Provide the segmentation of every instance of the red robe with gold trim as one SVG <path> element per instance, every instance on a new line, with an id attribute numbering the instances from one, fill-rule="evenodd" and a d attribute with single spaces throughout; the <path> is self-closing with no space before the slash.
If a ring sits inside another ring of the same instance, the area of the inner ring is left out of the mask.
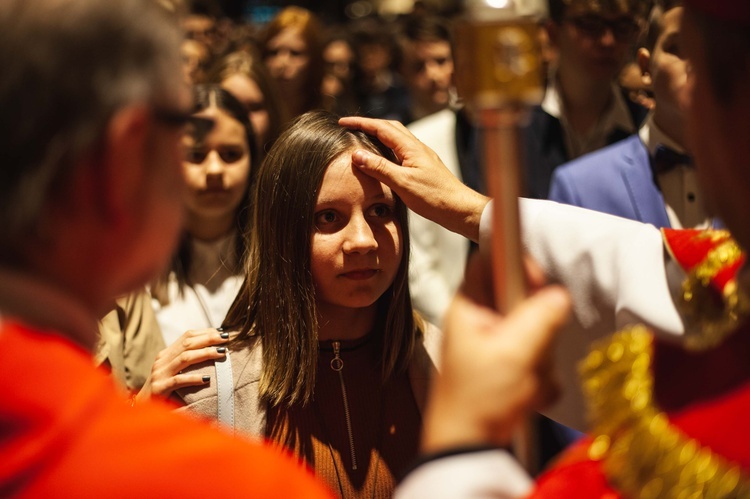
<path id="1" fill-rule="evenodd" d="M 714 335 L 732 332 L 716 347 L 700 350 L 691 350 L 655 338 L 644 328 L 634 328 L 600 344 L 582 364 L 585 391 L 591 402 L 593 430 L 591 436 L 574 445 L 551 469 L 540 477 L 532 497 L 564 497 L 587 498 L 620 497 L 750 497 L 750 426 L 746 423 L 750 410 L 750 321 L 740 319 L 738 312 L 746 312 L 737 296 L 736 275 L 745 258 L 726 232 L 682 231 L 664 229 L 664 240 L 672 256 L 690 275 L 684 296 L 691 313 L 701 312 L 714 318 L 722 316 Z M 707 321 L 705 330 L 714 327 Z"/>

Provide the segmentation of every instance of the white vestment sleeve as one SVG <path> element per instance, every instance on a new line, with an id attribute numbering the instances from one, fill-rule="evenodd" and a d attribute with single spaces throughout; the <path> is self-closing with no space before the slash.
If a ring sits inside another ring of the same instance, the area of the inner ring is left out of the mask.
<path id="1" fill-rule="evenodd" d="M 436 459 L 423 464 L 407 475 L 394 493 L 394 499 L 477 499 L 482 498 L 505 499 L 524 497 L 532 490 L 533 482 L 513 457 L 505 451 L 498 449 L 463 453 Z"/>
<path id="2" fill-rule="evenodd" d="M 563 284 L 571 293 L 574 304 L 573 318 L 558 336 L 555 359 L 563 391 L 561 399 L 546 415 L 576 429 L 586 430 L 585 414 L 577 367 L 578 362 L 586 355 L 592 341 L 607 336 L 628 325 L 644 322 L 660 335 L 679 339 L 684 333 L 685 327 L 675 305 L 675 282 L 684 276 L 666 256 L 660 231 L 653 226 L 580 208 L 547 201 L 520 199 L 520 208 L 522 239 L 525 251 L 540 264 L 549 281 Z M 485 251 L 490 240 L 491 208 L 485 208 L 480 226 L 480 248 Z"/>

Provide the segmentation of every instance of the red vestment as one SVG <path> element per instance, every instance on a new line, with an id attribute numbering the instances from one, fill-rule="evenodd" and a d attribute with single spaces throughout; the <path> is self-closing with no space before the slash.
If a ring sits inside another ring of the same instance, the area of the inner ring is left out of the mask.
<path id="1" fill-rule="evenodd" d="M 4 322 L 0 324 L 0 376 L 3 386 L 0 402 L 0 496 L 41 497 L 294 497 L 317 498 L 330 497 L 328 491 L 305 469 L 280 451 L 270 447 L 232 438 L 203 422 L 174 413 L 166 402 L 156 401 L 130 406 L 105 372 L 94 367 L 90 354 L 66 338 L 50 331 L 38 331 L 17 323 Z"/>
<path id="2" fill-rule="evenodd" d="M 574 446 L 547 472 L 540 477 L 532 497 L 614 498 L 621 497 L 750 497 L 750 428 L 746 422 L 750 410 L 750 324 L 747 320 L 747 298 L 738 293 L 736 275 L 746 258 L 725 232 L 678 231 L 664 230 L 665 243 L 672 256 L 689 273 L 683 295 L 689 314 L 703 313 L 707 320 L 696 316 L 703 332 L 685 343 L 702 347 L 687 348 L 655 338 L 642 327 L 632 328 L 599 345 L 582 364 L 584 390 L 591 401 L 593 429 L 590 436 Z"/>

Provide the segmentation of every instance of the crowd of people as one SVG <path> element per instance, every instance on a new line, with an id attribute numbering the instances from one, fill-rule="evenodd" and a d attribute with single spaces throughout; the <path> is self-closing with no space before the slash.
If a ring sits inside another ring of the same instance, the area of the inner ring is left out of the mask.
<path id="1" fill-rule="evenodd" d="M 331 26 L 307 8 L 285 6 L 263 26 L 228 19 L 208 0 L 5 0 L 0 7 L 0 98 L 5 110 L 0 120 L 0 359 L 5 397 L 0 405 L 0 497 L 66 496 L 447 497 L 750 497 L 750 453 L 743 419 L 750 395 L 750 297 L 744 268 L 750 188 L 742 172 L 748 153 L 750 98 L 741 86 L 750 76 L 750 8 L 742 0 L 548 0 L 549 16 L 539 27 L 546 78 L 545 96 L 524 125 L 525 199 L 520 200 L 521 242 L 528 256 L 529 297 L 502 317 L 494 308 L 489 260 L 493 202 L 484 193 L 483 136 L 454 87 L 453 18 L 418 9 L 392 23 L 375 16 Z M 539 474 L 520 465 L 512 448 L 525 419 L 539 412 L 547 417 L 531 426 Z"/>

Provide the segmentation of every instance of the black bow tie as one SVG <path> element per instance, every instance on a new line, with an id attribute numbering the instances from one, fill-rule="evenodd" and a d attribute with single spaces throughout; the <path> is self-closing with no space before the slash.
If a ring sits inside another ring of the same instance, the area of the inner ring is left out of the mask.
<path id="1" fill-rule="evenodd" d="M 658 145 L 655 151 L 653 165 L 654 163 L 655 174 L 661 174 L 666 173 L 678 166 L 687 166 L 692 167 L 693 165 L 691 157 L 685 154 L 680 153 L 668 147 L 662 145 Z"/>

